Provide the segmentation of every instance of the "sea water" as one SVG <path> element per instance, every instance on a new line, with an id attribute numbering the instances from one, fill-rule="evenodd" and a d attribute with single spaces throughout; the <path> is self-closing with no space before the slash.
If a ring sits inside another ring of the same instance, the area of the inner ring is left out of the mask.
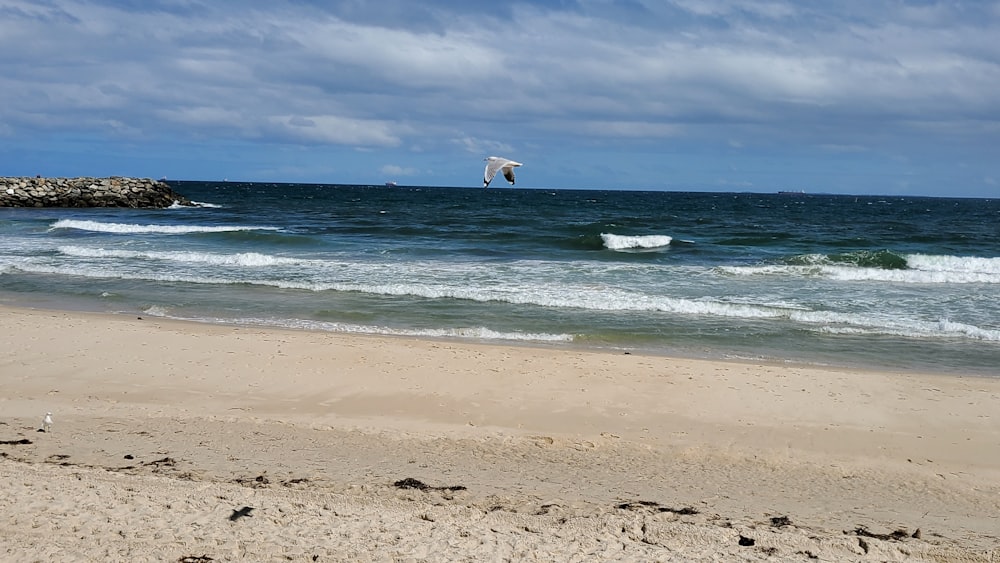
<path id="1" fill-rule="evenodd" d="M 171 182 L 173 188 L 200 205 L 159 210 L 109 209 L 0 209 L 0 299 L 7 304 L 106 311 L 237 325 L 270 326 L 348 333 L 399 335 L 645 352 L 672 355 L 994 375 L 1000 375 L 1000 200 L 775 193 L 698 193 L 603 190 L 487 189 L 206 182 Z"/>

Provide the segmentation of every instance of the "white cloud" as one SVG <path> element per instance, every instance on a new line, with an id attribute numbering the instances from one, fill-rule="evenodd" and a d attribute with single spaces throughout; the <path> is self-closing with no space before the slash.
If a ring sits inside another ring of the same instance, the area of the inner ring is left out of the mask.
<path id="1" fill-rule="evenodd" d="M 208 120 L 204 114 L 211 106 L 271 123 L 289 115 L 336 115 L 310 128 L 288 122 L 279 129 L 316 142 L 352 142 L 389 146 L 407 142 L 405 130 L 388 124 L 404 121 L 449 134 L 481 122 L 516 134 L 518 122 L 529 131 L 533 122 L 564 123 L 569 133 L 581 130 L 617 136 L 643 130 L 614 124 L 727 119 L 788 119 L 787 106 L 811 105 L 866 116 L 891 106 L 895 113 L 925 114 L 936 106 L 956 114 L 959 103 L 994 112 L 1000 80 L 993 30 L 969 24 L 932 32 L 925 29 L 926 13 L 955 15 L 944 3 L 911 9 L 916 15 L 900 20 L 921 22 L 916 29 L 883 17 L 875 6 L 872 19 L 862 24 L 828 14 L 823 28 L 801 30 L 782 21 L 795 15 L 810 19 L 792 3 L 676 0 L 672 4 L 698 17 L 728 19 L 730 28 L 692 22 L 680 33 L 662 32 L 643 21 L 609 20 L 588 13 L 524 8 L 514 11 L 510 23 L 455 13 L 449 18 L 446 4 L 431 10 L 441 23 L 437 32 L 353 22 L 323 10 L 261 4 L 237 12 L 223 4 L 177 3 L 149 12 L 64 0 L 43 8 L 26 2 L 4 2 L 26 14 L 6 27 L 17 28 L 36 53 L 65 52 L 84 62 L 79 71 L 65 66 L 46 83 L 35 83 L 50 96 L 44 105 L 54 111 L 83 107 L 119 109 L 116 119 L 139 126 L 143 104 L 155 103 L 154 113 L 187 125 L 217 126 L 224 116 Z M 647 13 L 664 18 L 664 7 L 647 4 Z M 961 49 L 971 44 L 984 54 L 976 56 Z M 0 47 L 13 49 L 19 45 L 0 38 Z M 44 104 L 28 102 L 23 109 L 37 111 Z M 101 90 L 108 83 L 117 87 L 113 95 Z M 185 18 L 184 10 L 200 14 Z"/>
<path id="2" fill-rule="evenodd" d="M 891 0 L 813 5 L 789 1 L 655 0 L 492 3 L 488 12 L 476 1 L 273 3 L 259 0 L 175 1 L 0 0 L 0 122 L 10 136 L 105 133 L 110 129 L 134 136 L 348 146 L 361 150 L 415 151 L 451 163 L 450 154 L 511 154 L 529 148 L 540 153 L 607 140 L 610 147 L 633 143 L 704 141 L 723 147 L 733 137 L 754 146 L 876 147 L 876 143 L 912 143 L 915 126 L 946 139 L 996 143 L 1000 108 L 1000 3 L 898 2 Z"/>
<path id="3" fill-rule="evenodd" d="M 268 119 L 269 132 L 298 141 L 367 146 L 397 146 L 400 142 L 399 136 L 392 132 L 393 126 L 386 121 L 356 119 L 331 115 L 320 116 L 273 116 Z"/>
<path id="4" fill-rule="evenodd" d="M 412 176 L 419 174 L 419 170 L 411 167 L 404 167 L 392 164 L 388 164 L 383 166 L 380 170 L 382 174 L 393 177 Z"/>
<path id="5" fill-rule="evenodd" d="M 581 135 L 593 136 L 600 138 L 658 138 L 675 137 L 682 134 L 685 128 L 676 124 L 640 121 L 612 120 L 604 120 L 593 119 L 578 122 L 554 121 L 544 122 L 550 129 L 571 132 Z"/>
<path id="6" fill-rule="evenodd" d="M 406 30 L 354 24 L 329 17 L 326 21 L 285 21 L 286 32 L 295 36 L 306 56 L 316 56 L 333 70 L 342 65 L 366 70 L 389 83 L 405 88 L 426 88 L 450 91 L 456 81 L 471 82 L 482 82 L 504 71 L 497 53 L 483 46 L 483 42 L 475 37 L 458 29 L 444 34 L 418 33 Z"/>
<path id="7" fill-rule="evenodd" d="M 239 112 L 216 106 L 201 106 L 197 107 L 188 107 L 173 109 L 164 109 L 156 112 L 168 121 L 188 126 L 213 128 L 214 127 L 230 127 L 238 129 L 246 124 L 246 120 Z"/>
<path id="8" fill-rule="evenodd" d="M 469 136 L 464 136 L 453 140 L 453 144 L 457 145 L 465 152 L 478 155 L 514 153 L 514 148 L 509 144 L 494 140 L 482 139 Z"/>
<path id="9" fill-rule="evenodd" d="M 670 3 L 686 11 L 699 16 L 721 17 L 741 13 L 751 14 L 771 19 L 780 19 L 789 17 L 796 13 L 795 5 L 785 2 L 770 1 L 696 0 L 670 0 Z"/>

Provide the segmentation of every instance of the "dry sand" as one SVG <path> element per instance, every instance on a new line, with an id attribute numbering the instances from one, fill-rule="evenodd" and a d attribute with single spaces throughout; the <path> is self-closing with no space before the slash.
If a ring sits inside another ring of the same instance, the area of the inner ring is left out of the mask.
<path id="1" fill-rule="evenodd" d="M 0 561 L 1000 561 L 1000 379 L 693 360 L 620 353 L 203 325 L 146 317 L 32 310 L 6 306 L 0 314 Z M 54 413 L 51 433 L 37 431 L 47 411 Z"/>

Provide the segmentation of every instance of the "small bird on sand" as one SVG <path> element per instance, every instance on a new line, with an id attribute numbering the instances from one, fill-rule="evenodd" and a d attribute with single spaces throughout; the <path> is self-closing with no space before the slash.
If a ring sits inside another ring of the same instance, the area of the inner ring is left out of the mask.
<path id="1" fill-rule="evenodd" d="M 484 172 L 484 189 L 488 186 L 498 171 L 502 171 L 505 178 L 512 186 L 515 182 L 514 167 L 522 166 L 522 163 L 517 162 L 501 157 L 491 156 L 485 159 L 487 162 Z"/>
<path id="2" fill-rule="evenodd" d="M 52 413 L 48 412 L 43 416 L 42 424 L 40 430 L 43 432 L 50 432 L 51 426 L 53 424 Z"/>

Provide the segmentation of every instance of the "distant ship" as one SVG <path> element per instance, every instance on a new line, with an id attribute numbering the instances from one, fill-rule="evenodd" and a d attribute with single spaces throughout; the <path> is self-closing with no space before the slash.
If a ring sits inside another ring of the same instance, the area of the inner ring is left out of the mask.
<path id="1" fill-rule="evenodd" d="M 797 191 L 779 191 L 776 193 L 783 195 L 792 195 L 805 194 L 805 190 L 799 190 Z"/>
<path id="2" fill-rule="evenodd" d="M 389 181 L 385 182 L 385 184 L 386 187 L 395 187 L 397 186 L 397 182 L 393 181 Z"/>

